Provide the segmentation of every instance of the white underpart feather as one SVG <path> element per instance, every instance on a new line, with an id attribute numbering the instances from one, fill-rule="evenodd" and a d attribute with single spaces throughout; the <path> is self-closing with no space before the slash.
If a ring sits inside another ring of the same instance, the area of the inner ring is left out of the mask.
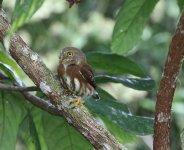
<path id="1" fill-rule="evenodd" d="M 79 91 L 80 87 L 80 83 L 78 79 L 76 78 L 74 78 L 75 90 L 75 91 Z"/>
<path id="2" fill-rule="evenodd" d="M 65 72 L 67 70 L 65 69 L 69 66 L 68 65 L 64 63 L 63 65 L 64 67 Z"/>
<path id="3" fill-rule="evenodd" d="M 82 73 L 80 72 L 82 71 L 79 71 L 80 75 L 86 80 Z"/>
<path id="4" fill-rule="evenodd" d="M 68 76 L 66 76 L 66 82 L 69 89 L 70 89 L 71 85 L 71 78 Z"/>
<path id="5" fill-rule="evenodd" d="M 82 84 L 80 90 L 79 95 L 82 95 L 84 90 L 84 84 Z"/>

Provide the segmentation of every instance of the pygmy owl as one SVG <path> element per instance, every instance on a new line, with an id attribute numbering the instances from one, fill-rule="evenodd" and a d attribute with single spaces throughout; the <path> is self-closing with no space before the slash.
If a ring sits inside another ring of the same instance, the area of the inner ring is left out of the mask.
<path id="1" fill-rule="evenodd" d="M 58 68 L 58 74 L 64 87 L 70 91 L 77 96 L 86 97 L 92 97 L 95 99 L 99 99 L 98 93 L 96 91 L 96 85 L 93 72 L 91 68 L 87 63 L 86 58 L 83 52 L 76 48 L 72 47 L 65 47 L 61 52 L 60 56 L 60 60 Z"/>

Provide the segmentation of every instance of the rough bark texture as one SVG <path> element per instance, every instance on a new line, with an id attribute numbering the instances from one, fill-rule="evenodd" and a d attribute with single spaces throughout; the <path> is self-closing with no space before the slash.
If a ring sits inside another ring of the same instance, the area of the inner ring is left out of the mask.
<path id="1" fill-rule="evenodd" d="M 11 38 L 10 49 L 9 51 L 11 55 L 16 61 L 19 65 L 26 73 L 30 77 L 37 87 L 39 87 L 44 94 L 49 98 L 52 104 L 58 109 L 58 113 L 65 117 L 65 119 L 85 136 L 93 145 L 96 149 L 113 150 L 118 150 L 127 149 L 117 142 L 117 141 L 108 131 L 96 123 L 95 119 L 93 117 L 87 110 L 85 107 L 78 108 L 72 109 L 68 107 L 68 102 L 71 97 L 66 95 L 63 89 L 60 85 L 60 81 L 54 78 L 53 74 L 47 68 L 43 63 L 39 57 L 37 53 L 33 52 L 19 36 L 14 33 Z M 0 14 L 0 39 L 2 43 L 4 42 L 5 34 L 10 25 L 7 20 L 3 11 L 1 9 Z"/>
<path id="2" fill-rule="evenodd" d="M 153 146 L 154 150 L 168 150 L 170 146 L 169 136 L 170 132 L 171 109 L 174 93 L 176 87 L 176 83 L 179 72 L 182 62 L 184 55 L 184 11 L 183 13 L 178 24 L 175 34 L 172 39 L 169 49 L 169 51 L 165 65 L 159 89 L 157 96 L 156 109 L 155 115 L 154 132 L 154 144 Z"/>

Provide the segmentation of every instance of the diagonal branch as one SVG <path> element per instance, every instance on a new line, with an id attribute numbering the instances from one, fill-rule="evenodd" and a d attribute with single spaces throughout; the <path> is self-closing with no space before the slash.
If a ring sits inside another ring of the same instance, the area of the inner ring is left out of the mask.
<path id="1" fill-rule="evenodd" d="M 85 107 L 78 108 L 74 109 L 70 109 L 68 106 L 69 100 L 71 97 L 66 95 L 63 88 L 60 85 L 60 81 L 54 78 L 54 76 L 50 70 L 45 66 L 39 57 L 37 53 L 33 52 L 22 39 L 22 38 L 15 34 L 13 34 L 11 38 L 10 49 L 9 51 L 11 55 L 16 61 L 19 65 L 32 80 L 36 86 L 40 88 L 43 93 L 49 98 L 51 103 L 56 107 L 59 114 L 61 115 L 82 134 L 91 142 L 96 149 L 101 149 L 108 150 L 110 149 L 115 150 L 119 150 L 126 149 L 119 143 L 117 141 L 108 131 L 98 124 L 96 123 L 95 119 L 88 111 Z M 0 39 L 3 44 L 6 32 L 10 26 L 7 20 L 3 11 L 1 9 L 0 14 Z"/>
<path id="2" fill-rule="evenodd" d="M 46 111 L 50 113 L 51 114 L 59 116 L 60 115 L 62 116 L 54 105 L 49 102 L 49 101 L 42 99 L 41 98 L 34 95 L 28 92 L 21 92 L 26 99 L 27 100 L 37 107 L 41 108 L 41 109 Z"/>
<path id="3" fill-rule="evenodd" d="M 171 110 L 174 93 L 176 87 L 176 83 L 181 66 L 183 61 L 184 53 L 184 11 L 183 13 L 178 24 L 175 34 L 172 39 L 169 49 L 169 51 L 165 65 L 162 78 L 160 84 L 159 90 L 157 95 L 156 110 L 155 114 L 154 133 L 154 147 L 153 145 L 154 150 L 168 150 L 170 142 L 169 141 L 170 126 L 171 116 Z"/>

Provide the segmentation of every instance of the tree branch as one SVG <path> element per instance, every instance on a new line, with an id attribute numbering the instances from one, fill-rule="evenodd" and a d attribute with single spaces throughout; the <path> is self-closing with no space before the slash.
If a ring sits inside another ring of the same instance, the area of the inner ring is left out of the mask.
<path id="1" fill-rule="evenodd" d="M 169 51 L 165 65 L 163 72 L 163 75 L 160 84 L 159 90 L 157 95 L 156 110 L 155 114 L 154 131 L 154 141 L 153 146 L 154 150 L 168 150 L 170 146 L 169 136 L 170 132 L 171 109 L 174 93 L 176 87 L 176 83 L 183 59 L 184 55 L 184 11 L 183 13 L 178 24 L 175 34 L 172 39 L 169 49 Z"/>
<path id="2" fill-rule="evenodd" d="M 40 98 L 41 97 L 38 97 L 28 92 L 21 92 L 26 99 L 27 100 L 37 107 L 41 108 L 41 109 L 46 111 L 50 113 L 51 114 L 58 116 L 61 115 L 56 107 L 48 101 Z"/>
<path id="3" fill-rule="evenodd" d="M 40 89 L 34 86 L 28 87 L 22 87 L 11 85 L 0 83 L 0 90 L 10 90 L 23 92 L 24 91 L 40 91 Z"/>
<path id="4" fill-rule="evenodd" d="M 33 52 L 19 36 L 14 33 L 11 38 L 10 49 L 9 51 L 11 55 L 16 61 L 19 65 L 32 80 L 36 86 L 40 88 L 43 93 L 49 98 L 51 103 L 56 107 L 59 114 L 63 116 L 66 120 L 84 135 L 93 145 L 96 149 L 111 150 L 109 149 L 115 150 L 119 150 L 126 149 L 119 143 L 117 141 L 108 131 L 96 123 L 95 119 L 88 111 L 84 106 L 80 108 L 71 109 L 68 107 L 69 101 L 73 97 L 65 95 L 64 89 L 60 85 L 60 81 L 54 77 L 50 70 L 45 66 L 39 57 L 37 53 Z M 3 44 L 6 32 L 10 26 L 7 20 L 3 11 L 1 9 L 0 14 L 0 39 Z"/>
<path id="5" fill-rule="evenodd" d="M 41 90 L 34 86 L 32 87 L 23 87 L 19 86 L 18 82 L 17 84 L 16 82 L 17 86 L 9 85 L 0 83 L 0 90 L 6 90 L 19 91 L 25 98 L 27 100 L 31 103 L 37 107 L 39 107 L 39 108 L 48 112 L 51 114 L 59 116 L 60 114 L 56 107 L 47 100 L 45 100 L 32 94 L 26 91 L 30 91 L 34 90 L 32 91 L 39 90 L 39 91 Z M 3 74 L 2 73 L 2 78 L 4 79 L 8 79 L 8 77 Z"/>

